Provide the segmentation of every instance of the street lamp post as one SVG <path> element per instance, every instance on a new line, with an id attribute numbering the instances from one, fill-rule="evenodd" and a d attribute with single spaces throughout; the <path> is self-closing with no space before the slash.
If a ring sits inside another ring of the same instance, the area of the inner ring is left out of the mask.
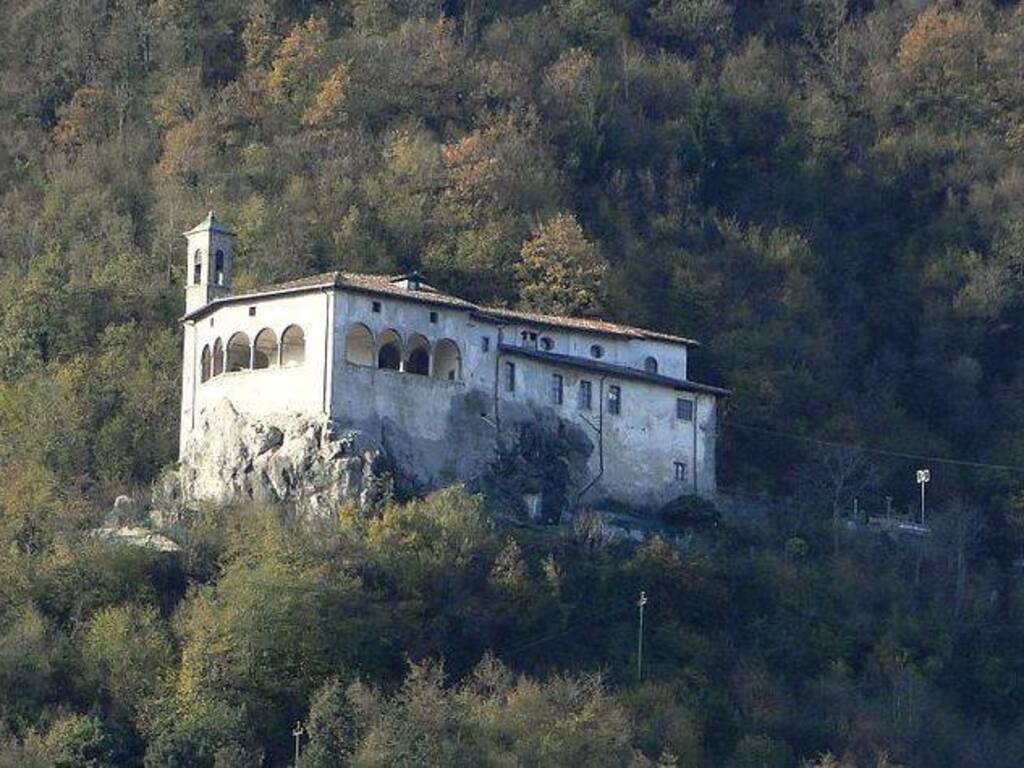
<path id="1" fill-rule="evenodd" d="M 297 721 L 293 730 L 292 729 L 292 734 L 295 739 L 295 765 L 298 766 L 300 755 L 300 743 L 301 737 L 305 734 L 305 730 L 301 722 L 302 721 Z"/>
<path id="2" fill-rule="evenodd" d="M 637 604 L 639 611 L 638 646 L 637 661 L 637 677 L 638 683 L 642 678 L 642 664 L 644 624 L 644 608 L 648 601 L 645 591 L 641 591 Z"/>
<path id="3" fill-rule="evenodd" d="M 921 489 L 921 499 L 920 522 L 923 526 L 925 522 L 925 487 L 930 480 L 930 470 L 925 468 L 917 470 L 916 475 L 916 480 Z"/>

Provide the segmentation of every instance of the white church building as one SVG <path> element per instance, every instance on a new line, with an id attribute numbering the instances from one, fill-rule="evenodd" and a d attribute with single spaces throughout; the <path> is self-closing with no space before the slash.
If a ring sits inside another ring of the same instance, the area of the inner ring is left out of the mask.
<path id="1" fill-rule="evenodd" d="M 321 415 L 380 439 L 406 473 L 427 488 L 473 480 L 493 461 L 500 441 L 513 440 L 520 424 L 541 423 L 582 436 L 587 446 L 585 473 L 575 490 L 589 502 L 610 499 L 653 508 L 684 494 L 715 492 L 716 404 L 728 391 L 689 379 L 688 354 L 695 340 L 599 320 L 545 315 L 486 307 L 437 291 L 416 273 L 395 277 L 337 272 L 309 276 L 237 295 L 231 291 L 233 235 L 212 213 L 187 234 L 188 254 L 181 418 L 182 452 L 205 411 L 226 398 L 239 413 L 263 418 L 277 414 Z"/>

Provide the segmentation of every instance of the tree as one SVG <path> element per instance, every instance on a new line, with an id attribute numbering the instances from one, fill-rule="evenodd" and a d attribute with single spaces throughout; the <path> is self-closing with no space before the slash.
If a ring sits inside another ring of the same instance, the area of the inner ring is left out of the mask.
<path id="1" fill-rule="evenodd" d="M 840 542 L 841 522 L 845 510 L 849 509 L 854 499 L 875 481 L 876 470 L 864 452 L 856 448 L 840 446 L 823 446 L 813 454 L 802 471 L 801 484 L 811 503 L 826 503 L 830 511 L 834 554 L 838 555 Z"/>
<path id="2" fill-rule="evenodd" d="M 114 706 L 132 714 L 137 714 L 147 697 L 159 688 L 161 677 L 169 671 L 174 660 L 172 646 L 165 628 L 153 608 L 124 605 L 103 608 L 93 616 L 88 625 L 83 642 L 82 654 L 90 676 L 109 694 Z"/>
<path id="3" fill-rule="evenodd" d="M 608 267 L 597 245 L 587 239 L 574 215 L 560 214 L 540 225 L 523 245 L 516 271 L 519 281 L 521 302 L 525 309 L 553 314 L 572 315 L 591 315 L 599 313 L 603 307 L 604 280 Z"/>

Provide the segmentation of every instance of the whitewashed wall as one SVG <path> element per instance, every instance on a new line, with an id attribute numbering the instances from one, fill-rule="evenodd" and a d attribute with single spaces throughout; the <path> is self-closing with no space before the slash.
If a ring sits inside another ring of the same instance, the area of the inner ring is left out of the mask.
<path id="1" fill-rule="evenodd" d="M 240 412 L 251 415 L 267 415 L 281 413 L 326 413 L 330 404 L 330 371 L 325 365 L 325 350 L 333 340 L 327 332 L 333 295 L 325 291 L 262 298 L 250 303 L 238 303 L 215 308 L 209 315 L 185 324 L 185 354 L 183 384 L 181 447 L 203 410 L 226 397 Z M 200 381 L 202 349 L 208 344 L 211 350 L 219 337 L 225 348 L 231 336 L 238 331 L 246 333 L 251 344 L 262 329 L 270 327 L 275 333 L 279 344 L 286 327 L 297 324 L 305 333 L 305 361 L 300 365 L 223 373 L 204 382 Z M 249 315 L 250 306 L 257 308 L 254 316 Z"/>
<path id="2" fill-rule="evenodd" d="M 539 343 L 543 337 L 550 338 L 554 344 L 551 352 L 590 359 L 594 359 L 591 348 L 595 344 L 600 345 L 603 351 L 600 361 L 643 370 L 646 357 L 653 356 L 658 362 L 658 373 L 685 380 L 687 376 L 687 349 L 684 345 L 648 340 L 626 339 L 574 330 L 549 328 L 542 326 L 517 323 L 505 327 L 505 338 L 507 344 L 522 345 L 522 332 L 536 333 L 538 337 L 536 348 L 545 351 Z"/>
<path id="3" fill-rule="evenodd" d="M 599 442 L 598 427 L 603 431 L 604 474 L 587 497 L 595 500 L 604 496 L 644 506 L 658 506 L 680 495 L 690 493 L 713 493 L 715 489 L 715 400 L 712 396 L 679 391 L 641 381 L 605 376 L 603 404 L 601 398 L 601 375 L 575 367 L 561 366 L 506 353 L 502 358 L 501 401 L 551 409 L 562 419 L 580 425 L 595 443 Z M 694 401 L 694 421 L 679 420 L 676 415 L 676 400 L 680 397 Z M 580 381 L 591 381 L 592 395 L 591 411 L 581 410 L 579 406 Z M 609 388 L 613 385 L 621 388 L 621 411 L 618 415 L 610 413 L 607 405 Z M 552 375 L 557 373 L 563 377 L 563 402 L 559 407 L 552 399 Z M 504 378 L 504 368 L 507 361 L 516 364 L 516 390 L 509 393 Z M 600 473 L 601 455 L 596 451 L 590 458 L 591 477 Z M 676 481 L 674 464 L 678 460 L 687 466 L 685 482 Z"/>

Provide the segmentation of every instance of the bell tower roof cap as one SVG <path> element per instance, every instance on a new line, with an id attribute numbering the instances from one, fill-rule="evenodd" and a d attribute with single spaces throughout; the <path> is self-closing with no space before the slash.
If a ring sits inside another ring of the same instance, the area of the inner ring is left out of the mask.
<path id="1" fill-rule="evenodd" d="M 204 220 L 194 228 L 184 233 L 185 237 L 195 234 L 208 231 L 227 235 L 235 237 L 235 233 L 224 226 L 217 218 L 213 210 L 210 210 Z"/>

